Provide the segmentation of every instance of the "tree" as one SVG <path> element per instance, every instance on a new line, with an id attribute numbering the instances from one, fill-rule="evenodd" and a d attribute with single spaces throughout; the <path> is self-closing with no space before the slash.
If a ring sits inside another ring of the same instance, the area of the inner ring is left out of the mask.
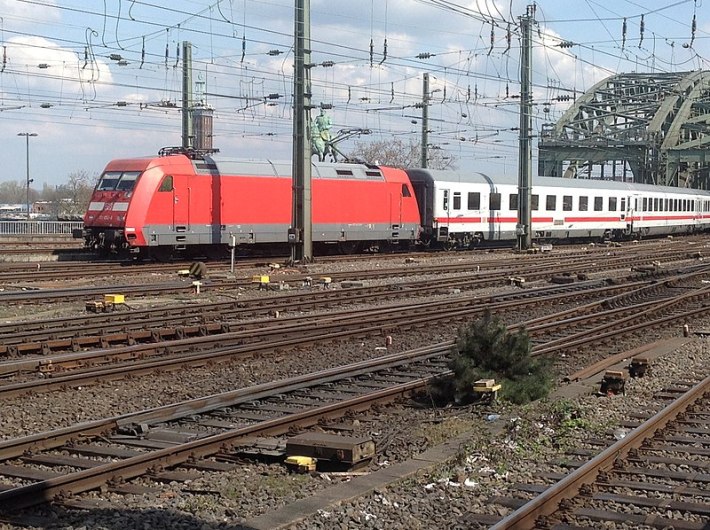
<path id="1" fill-rule="evenodd" d="M 370 142 L 356 142 L 355 147 L 348 155 L 349 159 L 361 160 L 366 163 L 402 168 L 417 168 L 421 166 L 421 144 L 410 141 L 406 143 L 400 138 Z M 435 169 L 453 169 L 455 165 L 455 159 L 445 151 L 441 149 L 429 149 L 428 167 Z"/>
<path id="2" fill-rule="evenodd" d="M 64 219 L 80 219 L 87 209 L 91 198 L 96 179 L 89 174 L 86 170 L 78 170 L 73 172 L 68 176 L 67 183 L 56 187 L 57 217 Z"/>
<path id="3" fill-rule="evenodd" d="M 439 382 L 438 392 L 448 395 L 458 402 L 464 402 L 471 399 L 475 380 L 486 378 L 492 378 L 502 383 L 501 397 L 515 403 L 520 404 L 545 397 L 553 385 L 553 377 L 550 360 L 544 359 L 536 359 L 531 356 L 531 344 L 527 333 L 524 328 L 516 333 L 509 333 L 503 322 L 487 310 L 478 320 L 460 330 L 449 367 L 454 374 L 452 379 Z"/>
<path id="4" fill-rule="evenodd" d="M 26 184 L 15 181 L 5 181 L 0 183 L 0 203 L 17 204 L 24 204 L 26 200 Z"/>

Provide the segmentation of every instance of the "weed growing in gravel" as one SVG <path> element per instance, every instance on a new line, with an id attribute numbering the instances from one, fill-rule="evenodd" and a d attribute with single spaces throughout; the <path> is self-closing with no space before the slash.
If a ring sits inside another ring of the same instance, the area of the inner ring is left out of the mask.
<path id="1" fill-rule="evenodd" d="M 196 495 L 184 499 L 180 508 L 184 511 L 195 515 L 199 515 L 203 513 L 218 513 L 222 506 L 222 504 L 219 499 L 211 495 Z"/>
<path id="2" fill-rule="evenodd" d="M 263 491 L 268 491 L 270 496 L 277 497 L 284 497 L 299 492 L 302 488 L 311 478 L 308 474 L 294 474 L 274 475 L 264 475 L 260 474 L 250 477 L 248 481 L 238 480 L 231 481 L 222 488 L 221 492 L 224 497 L 230 499 L 236 499 L 243 496 L 249 496 L 256 492 Z"/>
<path id="3" fill-rule="evenodd" d="M 602 421 L 601 423 L 592 421 L 584 407 L 577 402 L 563 399 L 552 402 L 547 404 L 547 410 L 543 418 L 555 432 L 554 442 L 556 446 L 564 450 L 576 445 L 579 437 L 580 433 L 586 436 L 593 434 L 601 435 L 613 424 L 613 420 Z"/>
<path id="4" fill-rule="evenodd" d="M 429 445 L 437 445 L 446 441 L 462 433 L 471 430 L 474 426 L 473 420 L 454 417 L 444 419 L 440 422 L 436 423 L 426 422 L 428 423 L 420 423 L 417 434 L 425 439 Z"/>

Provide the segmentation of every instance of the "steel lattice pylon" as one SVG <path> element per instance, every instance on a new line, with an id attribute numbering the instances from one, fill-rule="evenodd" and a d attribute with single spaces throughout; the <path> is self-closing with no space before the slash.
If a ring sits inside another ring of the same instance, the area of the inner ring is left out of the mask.
<path id="1" fill-rule="evenodd" d="M 538 173 L 545 176 L 602 178 L 653 184 L 710 189 L 710 70 L 697 72 L 620 74 L 603 80 L 581 96 L 564 114 L 556 124 L 543 124 L 539 143 Z"/>

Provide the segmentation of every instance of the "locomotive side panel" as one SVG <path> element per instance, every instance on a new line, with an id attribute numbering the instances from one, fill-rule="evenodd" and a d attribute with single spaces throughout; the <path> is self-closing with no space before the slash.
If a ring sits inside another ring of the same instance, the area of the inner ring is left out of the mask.
<path id="1" fill-rule="evenodd" d="M 331 168 L 321 167 L 313 186 L 313 222 L 314 240 L 326 242 L 355 241 L 415 241 L 420 225 L 416 199 L 408 179 L 403 171 L 391 168 L 366 168 L 362 166 L 351 166 L 350 170 L 335 168 L 335 174 Z"/>
<path id="2" fill-rule="evenodd" d="M 220 183 L 220 201 L 221 221 L 218 226 L 224 226 L 222 243 L 227 243 L 233 234 L 237 244 L 272 243 L 285 243 L 291 222 L 292 201 L 291 194 L 291 178 L 274 175 L 268 176 L 221 175 L 219 179 Z"/>

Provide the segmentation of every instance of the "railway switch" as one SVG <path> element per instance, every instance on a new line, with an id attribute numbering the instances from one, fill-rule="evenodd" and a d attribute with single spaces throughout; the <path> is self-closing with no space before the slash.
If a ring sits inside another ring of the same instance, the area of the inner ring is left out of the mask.
<path id="1" fill-rule="evenodd" d="M 189 270 L 190 272 L 190 276 L 198 280 L 202 279 L 207 273 L 207 268 L 205 262 L 195 262 L 191 264 Z"/>
<path id="2" fill-rule="evenodd" d="M 125 302 L 125 296 L 122 294 L 107 294 L 105 295 L 104 296 L 104 302 L 107 303 L 120 304 L 124 304 Z"/>
<path id="3" fill-rule="evenodd" d="M 509 280 L 509 284 L 518 287 L 524 287 L 526 281 L 524 277 L 519 276 L 515 276 L 513 277 L 509 277 L 508 282 Z"/>

